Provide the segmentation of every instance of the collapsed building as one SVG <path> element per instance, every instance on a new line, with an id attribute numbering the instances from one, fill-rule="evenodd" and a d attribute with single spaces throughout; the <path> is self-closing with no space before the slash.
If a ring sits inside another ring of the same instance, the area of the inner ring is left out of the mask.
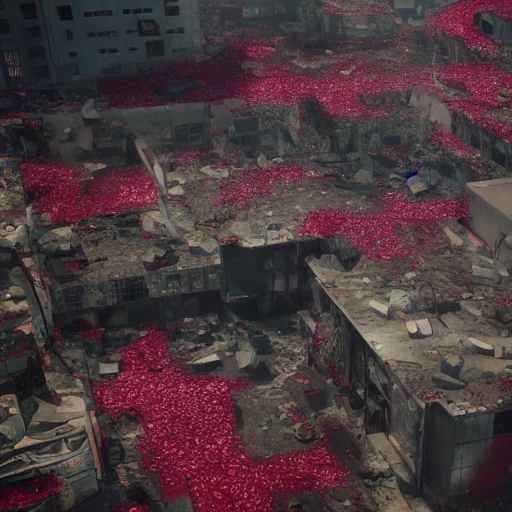
<path id="1" fill-rule="evenodd" d="M 130 501 L 132 482 L 139 481 L 152 508 L 173 507 L 174 498 L 190 497 L 185 510 L 203 510 L 205 496 L 192 469 L 178 485 L 153 461 L 152 472 L 161 471 L 160 483 L 144 477 L 136 442 L 153 420 L 108 422 L 103 414 L 115 375 L 137 377 L 131 365 L 137 353 L 117 351 L 133 342 L 167 348 L 149 325 L 157 324 L 178 335 L 177 351 L 191 345 L 200 352 L 183 356 L 190 374 L 285 380 L 309 386 L 299 394 L 309 415 L 327 406 L 326 395 L 360 422 L 366 440 L 385 457 L 402 493 L 422 497 L 435 510 L 461 510 L 466 497 L 504 492 L 511 481 L 511 273 L 510 173 L 512 169 L 510 43 L 511 3 L 465 0 L 440 8 L 441 2 L 371 2 L 359 9 L 342 1 L 322 3 L 311 19 L 298 2 L 244 2 L 212 2 L 201 11 L 205 59 L 164 65 L 152 75 L 110 77 L 102 71 L 96 94 L 32 89 L 5 94 L 1 131 L 4 156 L 0 162 L 1 208 L 0 480 L 5 510 L 71 510 L 112 487 L 122 502 Z M 286 312 L 297 312 L 304 351 L 303 377 L 273 369 L 266 336 L 248 324 Z M 146 373 L 168 378 L 172 370 L 140 357 Z M 221 317 L 229 324 L 230 334 L 218 334 Z M 142 26 L 140 37 L 158 37 Z M 115 73 L 130 74 L 125 64 Z M 325 457 L 329 471 L 337 466 Z"/>

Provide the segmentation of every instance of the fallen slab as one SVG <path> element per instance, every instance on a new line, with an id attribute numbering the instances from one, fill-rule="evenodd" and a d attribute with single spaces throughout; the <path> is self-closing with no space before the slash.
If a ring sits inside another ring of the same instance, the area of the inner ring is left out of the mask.
<path id="1" fill-rule="evenodd" d="M 416 320 L 416 324 L 421 337 L 427 337 L 432 335 L 433 333 L 431 324 L 429 320 L 430 319 L 419 319 L 421 320 Z"/>
<path id="2" fill-rule="evenodd" d="M 387 319 L 389 318 L 389 306 L 387 305 L 374 300 L 370 300 L 369 302 L 369 306 L 376 312 L 381 316 Z"/>
<path id="3" fill-rule="evenodd" d="M 475 347 L 477 352 L 480 354 L 492 357 L 494 357 L 495 353 L 495 348 L 494 346 L 472 337 L 468 337 L 467 340 L 471 345 Z"/>
<path id="4" fill-rule="evenodd" d="M 446 390 L 460 390 L 466 388 L 467 384 L 459 380 L 444 374 L 440 372 L 436 372 L 431 376 L 433 384 L 441 389 Z"/>

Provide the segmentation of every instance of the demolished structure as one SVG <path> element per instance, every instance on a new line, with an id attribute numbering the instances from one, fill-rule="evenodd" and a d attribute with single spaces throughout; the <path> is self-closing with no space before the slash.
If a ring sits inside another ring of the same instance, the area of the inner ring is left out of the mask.
<path id="1" fill-rule="evenodd" d="M 320 2 L 245 0 L 241 2 L 210 1 L 189 13 L 191 30 L 201 22 L 204 43 L 201 58 L 168 63 L 156 52 L 152 74 L 133 75 L 125 62 L 115 71 L 90 71 L 88 77 L 101 75 L 95 86 L 36 88 L 37 68 L 6 48 L 39 3 L 6 6 L 0 23 L 7 87 L 27 79 L 24 88 L 6 89 L 2 97 L 0 181 L 0 510 L 80 510 L 101 495 L 104 509 L 123 510 L 133 501 L 140 510 L 274 510 L 287 498 L 318 493 L 316 505 L 331 503 L 336 492 L 351 485 L 334 423 L 341 411 L 360 426 L 365 442 L 385 458 L 401 492 L 421 496 L 435 511 L 463 510 L 467 500 L 505 491 L 510 483 L 512 427 L 512 233 L 511 2 L 507 0 Z M 260 435 L 240 421 L 239 403 L 261 392 L 280 395 L 279 413 L 261 428 L 293 440 L 270 451 L 247 446 L 247 437 Z M 160 21 L 145 19 L 151 7 L 109 5 L 90 17 L 138 16 L 137 37 L 159 53 Z M 264 320 L 296 312 L 303 345 L 288 344 L 265 331 Z M 74 7 L 49 3 L 44 7 L 66 24 Z M 178 6 L 179 2 L 159 2 L 166 22 Z M 49 74 L 53 82 L 63 82 L 59 63 Z M 357 490 L 344 507 L 357 507 Z"/>

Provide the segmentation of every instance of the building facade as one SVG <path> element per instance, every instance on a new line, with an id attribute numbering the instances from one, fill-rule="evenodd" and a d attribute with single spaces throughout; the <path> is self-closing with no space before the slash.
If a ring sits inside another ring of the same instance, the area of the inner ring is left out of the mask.
<path id="1" fill-rule="evenodd" d="M 19 81 L 29 84 L 41 85 L 148 71 L 157 68 L 167 61 L 195 57 L 200 49 L 201 41 L 199 17 L 199 0 L 96 0 L 85 3 L 74 0 L 17 0 L 0 3 L 0 48 L 3 54 L 2 64 L 6 85 L 11 86 Z"/>

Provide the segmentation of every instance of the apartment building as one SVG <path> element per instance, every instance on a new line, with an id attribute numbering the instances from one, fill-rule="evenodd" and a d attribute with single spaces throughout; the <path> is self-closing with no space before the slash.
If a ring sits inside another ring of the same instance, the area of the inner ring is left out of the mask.
<path id="1" fill-rule="evenodd" d="M 6 85 L 11 86 L 20 81 L 30 84 L 66 83 L 72 81 L 119 74 L 129 74 L 146 71 L 157 68 L 167 61 L 195 57 L 200 47 L 199 0 L 94 0 L 86 3 L 75 0 L 14 0 L 0 3 L 0 49 L 3 53 L 2 68 Z"/>

